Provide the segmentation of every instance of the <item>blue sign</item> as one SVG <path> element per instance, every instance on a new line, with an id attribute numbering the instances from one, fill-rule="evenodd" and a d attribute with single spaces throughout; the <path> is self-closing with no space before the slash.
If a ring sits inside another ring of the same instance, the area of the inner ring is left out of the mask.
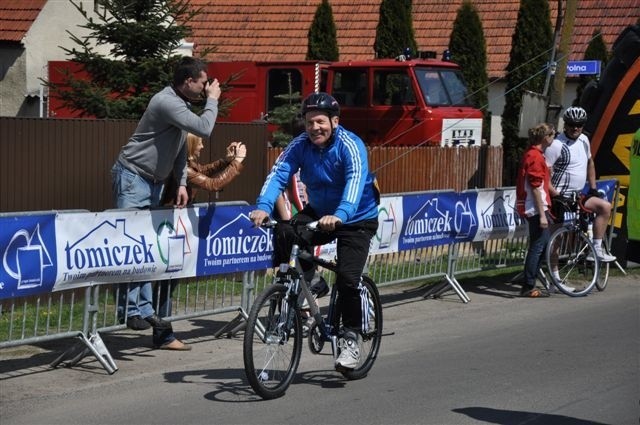
<path id="1" fill-rule="evenodd" d="M 10 298 L 37 294 L 43 292 L 50 292 L 56 280 L 57 262 L 55 239 L 55 214 L 42 214 L 0 218 L 0 254 L 2 262 L 0 264 L 0 299 Z"/>
<path id="2" fill-rule="evenodd" d="M 272 230 L 254 226 L 248 215 L 256 206 L 220 206 L 210 205 L 209 207 L 200 209 L 198 262 L 197 267 L 197 275 L 199 276 L 255 270 L 262 270 L 272 267 L 273 243 Z"/>
<path id="3" fill-rule="evenodd" d="M 567 74 L 574 75 L 600 75 L 601 61 L 595 60 L 587 60 L 585 61 L 569 61 L 567 65 Z"/>

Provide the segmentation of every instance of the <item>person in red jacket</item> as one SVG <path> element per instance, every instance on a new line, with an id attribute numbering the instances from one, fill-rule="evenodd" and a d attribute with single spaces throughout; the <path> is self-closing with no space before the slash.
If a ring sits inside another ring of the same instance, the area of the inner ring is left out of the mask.
<path id="1" fill-rule="evenodd" d="M 529 130 L 529 146 L 523 155 L 517 175 L 516 193 L 517 199 L 516 206 L 519 214 L 528 220 L 529 236 L 529 244 L 524 267 L 524 277 L 525 281 L 520 292 L 521 296 L 535 298 L 549 295 L 536 287 L 536 279 L 550 235 L 549 225 L 552 221 L 550 213 L 551 196 L 557 194 L 550 182 L 550 171 L 546 163 L 543 151 L 554 141 L 555 129 L 550 124 L 539 124 Z"/>

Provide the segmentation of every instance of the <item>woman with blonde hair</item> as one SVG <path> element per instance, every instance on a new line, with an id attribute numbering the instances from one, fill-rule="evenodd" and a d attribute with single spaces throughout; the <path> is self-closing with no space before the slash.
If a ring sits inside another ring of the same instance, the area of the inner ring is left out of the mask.
<path id="1" fill-rule="evenodd" d="M 204 146 L 202 138 L 188 132 L 187 137 L 187 185 L 188 203 L 193 205 L 198 188 L 213 192 L 219 191 L 238 175 L 241 171 L 243 167 L 242 163 L 247 153 L 246 146 L 241 142 L 232 142 L 227 146 L 225 158 L 217 160 L 208 164 L 199 164 L 200 154 Z M 165 205 L 173 204 L 177 183 L 173 177 L 170 177 L 166 183 L 164 194 L 163 203 Z"/>
<path id="2" fill-rule="evenodd" d="M 227 146 L 225 158 L 206 164 L 199 164 L 200 154 L 204 146 L 202 138 L 188 132 L 186 141 L 187 149 L 187 184 L 188 204 L 194 204 L 196 194 L 199 189 L 210 191 L 219 191 L 239 174 L 243 167 L 242 163 L 247 153 L 246 146 L 240 142 L 232 142 Z M 175 286 L 179 283 L 178 279 L 160 281 L 156 283 L 153 293 L 153 304 L 160 318 L 171 316 L 172 312 L 171 299 Z M 173 331 L 170 326 L 159 326 L 154 328 L 153 337 L 153 344 L 155 348 L 184 351 L 192 349 L 189 345 L 178 340 L 172 335 Z M 163 205 L 174 205 L 178 183 L 172 174 L 165 184 L 163 200 Z"/>

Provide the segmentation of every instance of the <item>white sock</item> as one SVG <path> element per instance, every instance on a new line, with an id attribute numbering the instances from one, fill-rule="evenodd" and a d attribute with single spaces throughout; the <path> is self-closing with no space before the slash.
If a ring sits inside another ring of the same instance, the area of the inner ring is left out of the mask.
<path id="1" fill-rule="evenodd" d="M 593 239 L 593 243 L 596 253 L 602 253 L 602 239 Z"/>

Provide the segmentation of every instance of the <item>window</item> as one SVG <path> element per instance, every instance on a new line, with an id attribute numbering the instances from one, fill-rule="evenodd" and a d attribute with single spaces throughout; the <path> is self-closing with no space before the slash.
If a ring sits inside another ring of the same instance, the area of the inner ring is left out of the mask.
<path id="1" fill-rule="evenodd" d="M 298 69 L 292 68 L 284 69 L 272 69 L 268 71 L 267 84 L 267 111 L 273 111 L 276 107 L 281 106 L 290 102 L 289 95 L 297 93 L 298 96 L 302 96 L 302 77 L 301 73 Z"/>
<path id="2" fill-rule="evenodd" d="M 415 105 L 415 94 L 409 77 L 405 71 L 393 71 L 382 70 L 374 72 L 373 103 L 377 105 L 399 106 L 404 105 Z"/>
<path id="3" fill-rule="evenodd" d="M 468 93 L 467 88 L 460 72 L 456 70 L 450 69 L 416 68 L 416 76 L 426 103 L 432 106 L 472 106 L 472 102 Z"/>
<path id="4" fill-rule="evenodd" d="M 350 70 L 338 71 L 335 72 L 332 90 L 332 94 L 341 106 L 350 107 L 363 107 L 367 105 L 367 89 L 368 87 L 366 70 L 362 70 L 348 69 Z"/>

